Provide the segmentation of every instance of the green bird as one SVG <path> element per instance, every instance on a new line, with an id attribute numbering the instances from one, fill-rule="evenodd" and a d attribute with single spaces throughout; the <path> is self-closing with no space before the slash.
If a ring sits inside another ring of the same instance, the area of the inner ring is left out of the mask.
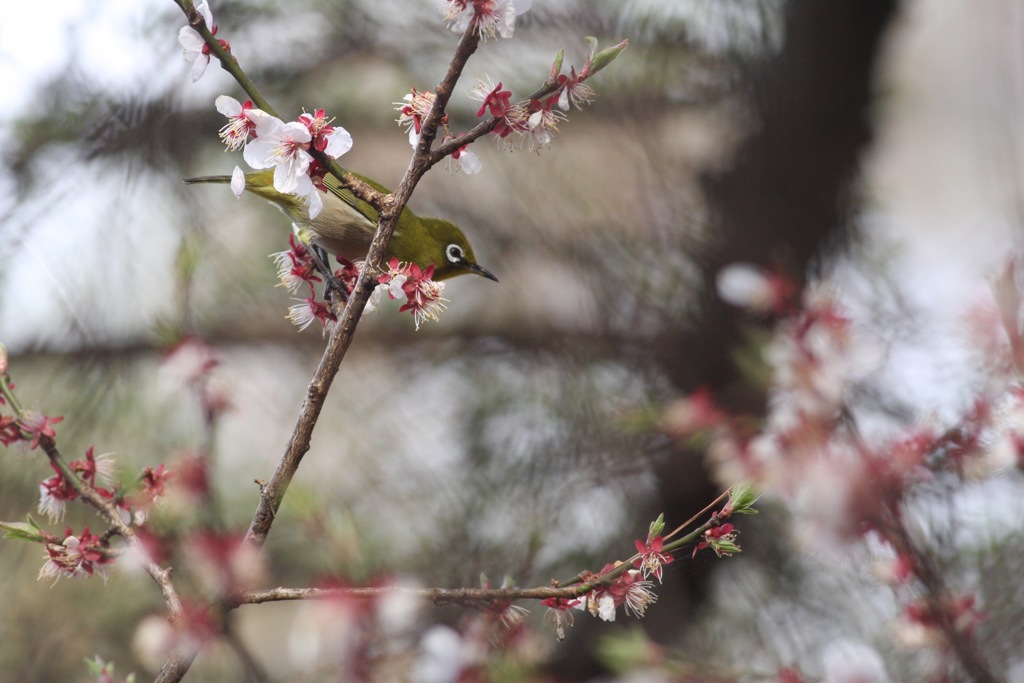
<path id="1" fill-rule="evenodd" d="M 278 192 L 273 185 L 273 168 L 246 174 L 245 190 L 274 203 L 300 228 L 301 236 L 315 246 L 349 260 L 365 257 L 377 227 L 378 211 L 346 189 L 332 173 L 324 176 L 323 183 L 327 190 L 323 198 L 323 209 L 314 219 L 310 219 L 308 208 L 299 197 Z M 462 230 L 453 223 L 443 219 L 418 216 L 406 207 L 400 216 L 384 259 L 396 258 L 400 261 L 414 263 L 425 269 L 431 265 L 435 266 L 433 280 L 442 280 L 465 274 L 475 274 L 497 282 L 498 278 L 477 263 L 473 250 Z M 230 175 L 196 177 L 185 179 L 185 183 L 231 183 Z M 391 193 L 384 186 L 360 174 L 353 174 L 381 193 Z"/>

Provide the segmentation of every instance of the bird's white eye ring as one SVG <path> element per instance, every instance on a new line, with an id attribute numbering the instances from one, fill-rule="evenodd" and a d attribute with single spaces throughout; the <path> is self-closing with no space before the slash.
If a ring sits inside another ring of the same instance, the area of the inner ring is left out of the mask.
<path id="1" fill-rule="evenodd" d="M 456 244 L 449 244 L 446 250 L 446 255 L 449 261 L 453 263 L 458 263 L 464 260 L 463 248 Z"/>

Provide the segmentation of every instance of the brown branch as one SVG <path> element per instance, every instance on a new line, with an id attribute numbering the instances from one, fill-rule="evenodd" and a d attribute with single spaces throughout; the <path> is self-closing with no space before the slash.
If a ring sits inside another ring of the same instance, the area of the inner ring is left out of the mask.
<path id="1" fill-rule="evenodd" d="M 344 596 L 370 599 L 392 594 L 397 594 L 431 601 L 436 605 L 455 604 L 479 606 L 501 601 L 528 599 L 542 600 L 550 598 L 570 598 L 577 597 L 608 581 L 597 580 L 566 587 L 545 587 L 498 589 L 470 588 L 415 588 L 398 586 L 337 588 L 288 588 L 282 587 L 260 591 L 252 591 L 239 594 L 233 597 L 237 604 L 257 604 L 280 601 L 326 599 Z"/>
<path id="2" fill-rule="evenodd" d="M 376 283 L 374 273 L 393 235 L 398 218 L 421 177 L 429 168 L 426 158 L 429 154 L 429 147 L 451 93 L 469 57 L 476 49 L 480 38 L 468 29 L 460 41 L 446 75 L 438 87 L 435 103 L 424 123 L 420 143 L 400 184 L 394 193 L 382 197 L 378 226 L 365 261 L 370 267 L 364 268 L 330 338 L 319 366 L 311 382 L 291 437 L 272 477 L 261 489 L 260 501 L 247 534 L 247 542 L 262 546 L 271 527 L 289 484 L 309 446 L 312 433 L 331 384 L 349 347 L 366 303 Z M 346 174 L 337 176 L 348 180 L 352 178 Z"/>

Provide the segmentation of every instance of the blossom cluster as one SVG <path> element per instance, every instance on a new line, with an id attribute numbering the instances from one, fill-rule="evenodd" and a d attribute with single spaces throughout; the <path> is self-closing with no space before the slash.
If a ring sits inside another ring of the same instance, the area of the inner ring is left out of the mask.
<path id="1" fill-rule="evenodd" d="M 215 106 L 229 121 L 220 129 L 220 138 L 229 151 L 243 150 L 243 159 L 255 170 L 273 169 L 273 186 L 276 191 L 301 198 L 308 207 L 310 218 L 314 218 L 323 210 L 323 200 L 319 193 L 324 190 L 321 180 L 326 171 L 310 153 L 311 148 L 335 160 L 350 150 L 353 143 L 351 136 L 344 128 L 332 125 L 333 120 L 321 109 L 300 115 L 296 121 L 287 122 L 254 106 L 252 101 L 239 102 L 230 96 L 222 95 L 215 99 Z M 192 26 L 184 26 L 179 33 L 179 42 L 183 47 L 185 60 L 193 62 L 192 77 L 194 82 L 202 77 L 210 60 L 210 46 Z M 237 197 L 245 189 L 246 177 L 237 165 L 232 175 L 231 187 Z M 217 32 L 209 6 L 204 0 L 196 9 L 213 35 Z M 230 49 L 227 42 L 221 39 L 220 43 L 226 50 Z"/>
<path id="2" fill-rule="evenodd" d="M 75 535 L 70 528 L 66 528 L 63 539 L 47 534 L 45 545 L 48 558 L 39 572 L 39 580 L 50 579 L 57 581 L 62 577 L 77 578 L 98 574 L 105 578 L 108 566 L 113 560 L 109 554 L 106 542 L 97 535 L 91 533 L 86 525 L 80 534 Z"/>
<path id="3" fill-rule="evenodd" d="M 256 170 L 273 169 L 273 187 L 279 193 L 298 196 L 306 203 L 311 219 L 316 218 L 324 207 L 321 192 L 325 191 L 321 180 L 327 171 L 312 157 L 311 149 L 322 153 L 332 159 L 337 159 L 351 149 L 353 142 L 351 136 L 344 128 L 334 125 L 323 109 L 300 115 L 296 121 L 286 122 L 254 106 L 251 101 L 240 103 L 230 96 L 222 95 L 215 99 L 215 106 L 228 120 L 220 132 L 221 139 L 228 150 L 242 149 L 244 159 L 249 166 Z M 246 179 L 240 168 L 236 167 L 232 177 L 231 187 L 236 196 L 240 196 L 245 187 Z"/>
<path id="4" fill-rule="evenodd" d="M 83 482 L 94 489 L 107 499 L 111 499 L 115 496 L 109 487 L 113 481 L 114 469 L 113 454 L 108 453 L 95 456 L 93 446 L 86 451 L 84 460 L 74 460 L 67 466 Z M 67 502 L 78 499 L 78 493 L 58 466 L 51 461 L 51 466 L 56 474 L 40 483 L 40 493 L 39 512 L 46 515 L 51 521 L 57 521 L 63 518 Z"/>
<path id="5" fill-rule="evenodd" d="M 929 483 L 954 478 L 968 481 L 1024 465 L 1024 358 L 1019 352 L 1021 297 L 1002 290 L 989 318 L 1001 329 L 985 329 L 993 343 L 982 344 L 996 351 L 997 366 L 1007 371 L 951 426 L 940 427 L 931 420 L 909 425 L 891 425 L 882 437 L 873 438 L 860 432 L 849 399 L 851 389 L 881 362 L 873 344 L 859 334 L 855 322 L 835 297 L 815 289 L 805 294 L 802 303 L 791 300 L 795 289 L 774 274 L 745 267 L 725 269 L 718 285 L 723 298 L 758 313 L 778 316 L 772 340 L 763 353 L 772 375 L 766 416 L 759 420 L 743 415 L 731 416 L 715 404 L 710 392 L 700 391 L 666 408 L 661 421 L 667 433 L 690 442 L 699 435 L 705 442 L 710 463 L 720 481 L 751 481 L 763 492 L 784 502 L 794 511 L 797 537 L 804 547 L 834 554 L 865 540 L 880 558 L 875 574 L 907 600 L 896 628 L 902 643 L 948 646 L 950 639 L 970 637 L 973 628 L 982 618 L 973 595 L 931 591 L 927 578 L 936 572 L 905 527 L 912 504 Z M 700 545 L 721 554 L 731 553 L 735 531 L 728 523 L 710 527 Z"/>
<path id="6" fill-rule="evenodd" d="M 528 11 L 532 4 L 532 0 L 447 0 L 440 9 L 451 30 L 461 34 L 470 28 L 484 40 L 498 36 L 509 39 L 513 34 L 517 17 Z"/>
<path id="7" fill-rule="evenodd" d="M 183 49 L 183 58 L 187 61 L 192 63 L 191 78 L 193 82 L 198 81 L 204 74 L 210 62 L 211 49 L 200 33 L 190 26 L 180 28 L 178 39 Z M 216 35 L 219 27 L 214 23 L 212 13 L 208 4 L 205 0 L 196 7 L 197 14 L 202 17 L 211 34 Z M 223 39 L 218 39 L 218 43 L 226 51 L 230 52 L 229 43 Z"/>
<path id="8" fill-rule="evenodd" d="M 558 641 L 562 641 L 566 636 L 566 628 L 572 626 L 574 622 L 573 610 L 585 611 L 605 621 L 615 621 L 618 607 L 623 606 L 627 616 L 643 617 L 648 607 L 656 601 L 658 596 L 652 591 L 653 583 L 645 578 L 645 574 L 637 569 L 627 569 L 609 583 L 590 590 L 576 598 L 553 597 L 544 600 L 540 603 L 547 608 L 545 619 L 551 623 Z M 620 563 L 608 564 L 596 575 L 586 572 L 580 575 L 582 579 L 595 579 L 618 568 Z"/>
<path id="9" fill-rule="evenodd" d="M 117 515 L 108 519 L 115 530 L 131 525 L 141 534 L 149 508 L 161 500 L 173 475 L 164 465 L 145 468 L 133 484 L 126 487 L 117 482 L 114 456 L 110 453 L 97 454 L 91 445 L 82 456 L 66 463 L 57 448 L 55 425 L 63 421 L 63 417 L 49 417 L 37 412 L 22 409 L 13 391 L 14 386 L 6 372 L 8 365 L 5 349 L 0 344 L 0 357 L 2 361 L 0 407 L 12 409 L 14 415 L 0 414 L 0 432 L 5 446 L 22 445 L 31 450 L 41 447 L 45 450 L 52 475 L 40 481 L 38 511 L 53 523 L 63 520 L 69 502 L 83 498 L 99 508 L 104 515 Z M 0 527 L 8 537 L 42 544 L 46 548 L 45 562 L 39 573 L 39 579 L 79 578 L 96 575 L 104 576 L 115 555 L 109 546 L 110 536 L 117 531 L 95 534 L 86 527 L 78 534 L 67 526 L 62 537 L 43 530 L 29 515 L 27 522 L 17 523 L 0 522 Z M 215 364 L 207 356 L 193 374 L 192 381 L 197 381 L 195 375 L 207 374 Z"/>
<path id="10" fill-rule="evenodd" d="M 62 520 L 68 502 L 78 499 L 82 488 L 88 488 L 114 504 L 124 523 L 145 520 L 146 509 L 165 494 L 167 483 L 174 475 L 161 464 L 156 469 L 147 467 L 139 477 L 137 491 L 131 495 L 121 495 L 111 484 L 114 472 L 114 461 L 111 453 L 95 456 L 91 446 L 82 460 L 74 460 L 67 466 L 76 480 L 73 484 L 59 467 L 51 462 L 55 474 L 40 483 L 39 511 L 53 521 Z M 78 578 L 93 575 L 96 568 L 102 576 L 114 557 L 108 552 L 107 539 L 91 534 L 86 526 L 82 533 L 76 534 L 68 527 L 63 539 L 56 538 L 39 529 L 26 539 L 44 543 L 47 551 L 47 560 L 39 574 L 40 579 Z"/>
<path id="11" fill-rule="evenodd" d="M 375 311 L 385 293 L 390 300 L 405 300 L 398 312 L 409 312 L 414 318 L 416 329 L 426 320 L 437 320 L 439 315 L 445 308 L 444 283 L 433 280 L 434 266 L 430 265 L 425 269 L 414 263 L 401 262 L 395 257 L 387 263 L 387 269 L 377 277 L 378 282 L 367 304 L 366 311 Z M 297 303 L 290 307 L 288 317 L 301 331 L 317 320 L 324 330 L 328 330 L 338 321 L 329 304 L 317 298 L 315 285 L 321 282 L 313 251 L 292 233 L 289 237 L 289 249 L 272 255 L 278 270 L 279 283 L 294 294 L 304 285 L 309 296 L 295 299 Z M 351 295 L 364 264 L 341 258 L 333 276 L 342 288 L 345 296 Z"/>
<path id="12" fill-rule="evenodd" d="M 573 108 L 579 109 L 593 101 L 594 91 L 584 82 L 613 60 L 627 45 L 626 41 L 598 53 L 596 41 L 591 43 L 591 51 L 579 72 L 571 66 L 568 74 L 561 73 L 563 56 L 560 52 L 552 65 L 548 85 L 536 96 L 520 101 L 513 101 L 511 91 L 504 88 L 503 82 L 495 83 L 490 79 L 478 81 L 469 91 L 470 98 L 480 102 L 476 117 L 490 116 L 490 133 L 510 150 L 526 147 L 536 152 L 550 145 L 559 123 L 567 119 L 566 112 Z M 411 146 L 417 148 L 423 123 L 437 98 L 433 92 L 414 89 L 395 105 L 399 115 L 397 121 L 407 132 Z M 514 17 L 513 3 L 475 2 L 451 0 L 448 11 L 459 16 Z M 470 150 L 468 141 L 451 152 L 449 160 L 460 170 L 473 175 L 481 170 L 480 158 Z M 443 144 L 465 138 L 465 132 L 457 135 L 449 130 L 447 116 L 442 116 L 440 123 L 444 130 Z"/>

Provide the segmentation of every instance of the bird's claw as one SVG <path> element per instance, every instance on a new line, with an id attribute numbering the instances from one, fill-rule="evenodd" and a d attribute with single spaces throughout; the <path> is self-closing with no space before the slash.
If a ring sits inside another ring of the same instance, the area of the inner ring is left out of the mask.
<path id="1" fill-rule="evenodd" d="M 325 274 L 324 298 L 329 304 L 331 301 L 331 292 L 334 291 L 338 293 L 343 303 L 348 301 L 348 292 L 347 288 L 343 282 L 332 274 Z"/>

